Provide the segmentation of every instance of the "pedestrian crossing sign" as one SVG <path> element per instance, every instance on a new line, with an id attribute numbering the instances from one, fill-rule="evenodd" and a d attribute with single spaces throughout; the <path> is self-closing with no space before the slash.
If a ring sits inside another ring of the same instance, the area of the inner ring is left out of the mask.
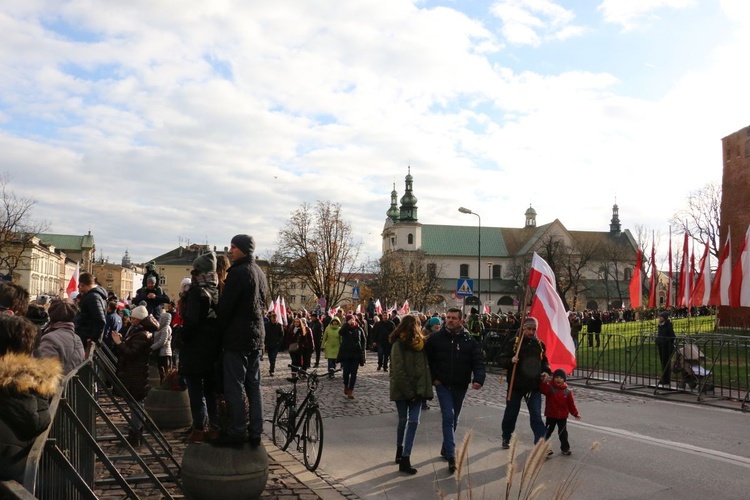
<path id="1" fill-rule="evenodd" d="M 456 297 L 469 297 L 473 296 L 473 280 L 471 279 L 461 278 L 457 280 Z"/>

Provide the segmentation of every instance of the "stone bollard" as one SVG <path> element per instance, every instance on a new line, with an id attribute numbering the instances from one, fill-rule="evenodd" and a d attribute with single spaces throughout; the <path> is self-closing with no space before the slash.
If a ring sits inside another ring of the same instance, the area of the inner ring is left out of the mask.
<path id="1" fill-rule="evenodd" d="M 183 455 L 181 473 L 183 488 L 186 498 L 191 500 L 254 499 L 259 498 L 265 489 L 268 477 L 268 457 L 264 446 L 252 447 L 246 443 L 241 448 L 225 447 L 217 447 L 206 444 L 189 444 Z"/>
<path id="2" fill-rule="evenodd" d="M 146 411 L 159 429 L 175 429 L 187 427 L 192 425 L 192 417 L 187 390 L 173 390 L 151 389 L 146 397 L 144 406 Z"/>

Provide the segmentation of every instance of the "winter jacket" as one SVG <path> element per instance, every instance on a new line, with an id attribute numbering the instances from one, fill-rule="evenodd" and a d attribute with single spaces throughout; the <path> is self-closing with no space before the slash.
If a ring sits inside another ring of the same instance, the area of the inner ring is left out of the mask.
<path id="1" fill-rule="evenodd" d="M 444 327 L 434 333 L 427 339 L 425 348 L 433 381 L 438 381 L 443 385 L 450 388 L 465 388 L 471 383 L 478 383 L 484 386 L 485 376 L 485 368 L 480 345 L 465 328 L 454 335 Z"/>
<path id="2" fill-rule="evenodd" d="M 106 324 L 106 305 L 107 293 L 102 286 L 97 285 L 87 292 L 83 294 L 79 304 L 79 311 L 74 319 L 76 332 L 81 339 L 85 347 L 88 339 L 99 343 L 102 339 Z"/>
<path id="3" fill-rule="evenodd" d="M 318 320 L 308 322 L 308 326 L 311 330 L 314 343 L 316 349 L 320 349 L 321 344 L 322 340 L 323 328 L 322 323 Z"/>
<path id="4" fill-rule="evenodd" d="M 137 325 L 131 331 L 127 338 L 120 344 L 116 346 L 117 361 L 116 374 L 130 394 L 138 401 L 142 401 L 150 390 L 149 379 L 149 356 L 153 339 L 153 335 L 143 329 L 141 325 Z"/>
<path id="5" fill-rule="evenodd" d="M 0 357 L 0 480 L 15 480 L 22 483 L 26 459 L 34 439 L 42 433 L 51 423 L 49 408 L 50 400 L 59 388 L 62 375 L 62 367 L 60 361 L 51 358 L 37 359 L 28 355 L 9 353 Z"/>
<path id="6" fill-rule="evenodd" d="M 385 352 L 390 352 L 391 346 L 389 339 L 390 334 L 395 330 L 396 326 L 391 320 L 383 320 L 376 323 L 373 328 L 373 340 L 378 346 L 383 348 Z"/>
<path id="7" fill-rule="evenodd" d="M 663 323 L 659 323 L 657 329 L 657 341 L 661 340 L 667 342 L 671 342 L 675 337 L 672 321 L 667 318 Z"/>
<path id="8" fill-rule="evenodd" d="M 326 359 L 337 359 L 340 347 L 340 335 L 339 337 L 340 325 L 337 323 L 331 323 L 324 331 L 321 344 Z"/>
<path id="9" fill-rule="evenodd" d="M 535 336 L 530 338 L 523 336 L 513 386 L 513 390 L 525 393 L 538 389 L 542 372 L 552 375 L 547 357 L 545 344 Z M 507 379 L 510 384 L 513 367 L 512 359 L 514 355 L 518 340 L 517 336 L 512 340 L 505 342 L 502 352 L 498 359 L 499 366 L 508 370 Z"/>
<path id="10" fill-rule="evenodd" d="M 264 342 L 266 350 L 279 350 L 281 347 L 284 340 L 284 333 L 282 324 L 278 322 L 274 323 L 269 322 L 269 323 L 265 325 L 265 338 Z"/>
<path id="11" fill-rule="evenodd" d="M 306 334 L 302 336 L 302 331 L 301 326 L 300 328 L 292 330 L 287 347 L 293 343 L 298 343 L 300 351 L 305 351 L 312 352 L 314 348 L 314 340 L 310 328 L 306 328 Z"/>
<path id="12" fill-rule="evenodd" d="M 424 349 L 416 350 L 400 340 L 396 340 L 391 349 L 391 366 L 389 374 L 390 382 L 390 397 L 391 401 L 406 400 L 412 400 L 416 398 L 427 399 L 433 399 L 433 388 L 432 379 Z"/>
<path id="13" fill-rule="evenodd" d="M 575 403 L 573 394 L 564 381 L 560 387 L 553 382 L 540 383 L 540 391 L 546 396 L 545 400 L 545 416 L 550 418 L 561 419 L 567 419 L 570 413 L 575 417 L 579 417 L 579 413 Z"/>
<path id="14" fill-rule="evenodd" d="M 132 302 L 137 305 L 142 302 L 146 302 L 146 307 L 149 313 L 150 314 L 157 318 L 161 315 L 163 304 L 168 303 L 170 300 L 168 296 L 164 293 L 160 287 L 149 288 L 144 286 L 144 287 L 138 290 Z M 156 296 L 153 298 L 147 298 L 152 292 Z"/>
<path id="15" fill-rule="evenodd" d="M 163 357 L 172 356 L 171 342 L 172 330 L 170 325 L 171 321 L 171 313 L 162 313 L 159 319 L 159 329 L 154 336 L 153 343 L 151 347 L 152 352 L 158 350 L 158 356 Z"/>
<path id="16" fill-rule="evenodd" d="M 356 359 L 360 364 L 364 364 L 366 357 L 365 350 L 367 341 L 363 330 L 360 326 L 352 327 L 346 324 L 339 329 L 339 336 L 340 344 L 337 358 L 339 361 L 349 359 Z"/>
<path id="17" fill-rule="evenodd" d="M 228 271 L 218 306 L 219 320 L 218 329 L 222 337 L 222 345 L 225 349 L 242 352 L 261 351 L 264 337 L 264 314 L 266 309 L 268 294 L 268 287 L 265 274 L 255 262 L 254 257 L 250 254 L 233 262 Z"/>
<path id="18" fill-rule="evenodd" d="M 64 375 L 66 375 L 82 363 L 85 357 L 85 351 L 80 338 L 75 332 L 73 322 L 56 322 L 47 327 L 41 337 L 39 346 L 34 350 L 34 357 L 39 358 L 56 358 L 61 361 Z"/>
<path id="19" fill-rule="evenodd" d="M 211 374 L 219 358 L 221 347 L 221 340 L 218 330 L 218 319 L 217 310 L 219 299 L 218 288 L 212 285 L 204 286 L 192 285 L 187 292 L 182 312 L 183 327 L 180 333 L 181 338 L 179 371 L 181 375 L 207 375 Z"/>

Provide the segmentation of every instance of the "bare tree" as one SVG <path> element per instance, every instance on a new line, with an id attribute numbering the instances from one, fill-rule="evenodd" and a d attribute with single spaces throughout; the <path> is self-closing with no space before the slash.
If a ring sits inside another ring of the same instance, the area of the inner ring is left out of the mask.
<path id="1" fill-rule="evenodd" d="M 387 301 L 401 301 L 408 299 L 413 310 L 425 310 L 427 306 L 435 302 L 435 297 L 440 290 L 440 279 L 442 272 L 442 265 L 438 262 L 427 258 L 423 251 L 406 251 L 400 250 L 385 254 L 380 260 L 376 268 L 376 278 L 373 293 Z"/>
<path id="2" fill-rule="evenodd" d="M 720 242 L 719 230 L 720 226 L 721 186 L 716 183 L 709 183 L 699 189 L 690 192 L 687 198 L 687 206 L 676 212 L 670 220 L 670 224 L 678 228 L 678 235 L 687 232 L 692 239 L 704 245 L 708 243 L 711 254 L 718 259 Z"/>
<path id="3" fill-rule="evenodd" d="M 363 267 L 358 262 L 362 242 L 354 240 L 351 224 L 342 217 L 341 205 L 328 201 L 319 201 L 313 206 L 306 203 L 292 213 L 290 218 L 278 236 L 278 247 L 272 259 L 275 266 L 281 266 L 285 275 L 301 279 L 317 297 L 324 296 L 329 306 L 336 305 L 344 294 L 346 283 L 350 281 L 353 275 L 359 273 Z"/>
<path id="4" fill-rule="evenodd" d="M 17 268 L 27 264 L 26 251 L 33 246 L 33 237 L 47 229 L 48 225 L 47 221 L 36 221 L 32 219 L 32 210 L 36 203 L 35 199 L 24 197 L 17 197 L 13 191 L 9 189 L 10 177 L 6 172 L 0 176 L 0 266 L 10 277 Z"/>

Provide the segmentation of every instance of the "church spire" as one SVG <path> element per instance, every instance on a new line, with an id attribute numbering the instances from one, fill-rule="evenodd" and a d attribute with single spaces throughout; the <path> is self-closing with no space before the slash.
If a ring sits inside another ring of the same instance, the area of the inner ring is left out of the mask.
<path id="1" fill-rule="evenodd" d="M 400 216 L 400 212 L 398 206 L 398 194 L 395 187 L 395 181 L 393 184 L 393 189 L 391 193 L 391 204 L 389 208 L 386 213 L 387 217 L 391 219 L 394 223 L 398 222 Z"/>
<path id="2" fill-rule="evenodd" d="M 615 199 L 615 204 L 613 205 L 612 212 L 612 217 L 610 225 L 610 233 L 616 235 L 620 234 L 621 230 L 621 225 L 619 217 L 619 208 Z"/>
<path id="3" fill-rule="evenodd" d="M 409 165 L 407 175 L 405 178 L 405 191 L 404 195 L 401 199 L 400 213 L 399 222 L 417 222 L 417 199 L 413 193 L 413 178 L 410 172 L 410 167 Z"/>

